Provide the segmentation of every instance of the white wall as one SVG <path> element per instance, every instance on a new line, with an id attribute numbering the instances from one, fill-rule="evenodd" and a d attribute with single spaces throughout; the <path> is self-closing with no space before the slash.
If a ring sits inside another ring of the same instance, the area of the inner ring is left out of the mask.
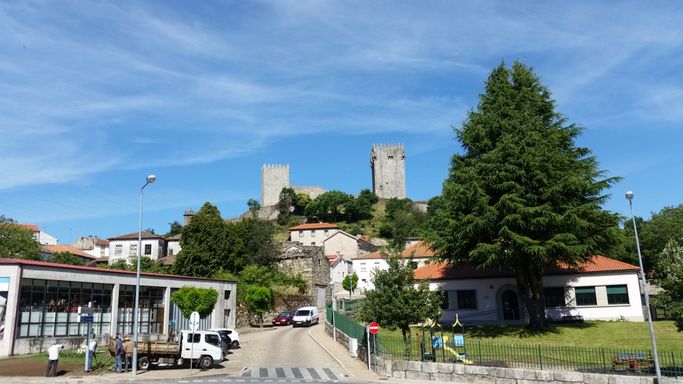
<path id="1" fill-rule="evenodd" d="M 361 258 L 352 260 L 352 270 L 359 276 L 358 287 L 361 292 L 364 290 L 373 290 L 375 287 L 373 281 L 375 270 L 388 270 L 389 268 L 388 264 L 384 258 L 369 259 Z M 416 263 L 418 268 L 424 265 L 430 258 L 413 258 L 412 261 Z M 405 258 L 404 261 L 408 263 L 409 258 Z"/>
<path id="2" fill-rule="evenodd" d="M 341 254 L 343 258 L 349 260 L 359 255 L 358 239 L 341 231 L 336 231 L 334 235 L 330 235 L 324 242 L 324 251 L 325 255 L 332 255 Z"/>
<path id="3" fill-rule="evenodd" d="M 555 320 L 559 320 L 566 315 L 581 315 L 586 320 L 618 320 L 622 318 L 629 321 L 644 321 L 643 313 L 637 276 L 635 272 L 615 273 L 572 275 L 556 275 L 544 277 L 544 287 L 565 287 L 567 306 L 546 308 L 546 314 Z M 463 310 L 453 309 L 445 310 L 442 318 L 452 322 L 457 312 L 462 319 L 479 322 L 496 322 L 502 320 L 500 309 L 500 292 L 509 289 L 516 291 L 516 283 L 513 277 L 507 278 L 471 279 L 446 280 L 428 283 L 431 290 L 453 291 L 458 290 L 476 290 L 477 310 Z M 606 285 L 627 285 L 629 304 L 623 305 L 611 305 L 607 304 Z M 597 306 L 576 306 L 574 287 L 591 286 L 596 287 Z M 524 308 L 522 302 L 519 300 L 520 308 Z"/>
<path id="4" fill-rule="evenodd" d="M 309 246 L 313 245 L 316 246 L 323 246 L 323 242 L 328 238 L 340 230 L 336 228 L 330 228 L 328 229 L 316 229 L 294 230 L 290 231 L 290 237 L 291 241 L 295 241 L 301 243 L 302 245 Z"/>
<path id="5" fill-rule="evenodd" d="M 56 238 L 42 231 L 40 231 L 38 237 L 38 242 L 42 245 L 57 245 L 57 242 L 58 243 Z"/>
<path id="6" fill-rule="evenodd" d="M 176 240 L 169 240 L 167 243 L 167 256 L 173 255 L 177 255 L 180 251 L 181 250 L 180 241 Z"/>
<path id="7" fill-rule="evenodd" d="M 132 257 L 130 253 L 130 246 L 134 244 L 137 248 L 138 240 L 136 239 L 132 240 L 111 240 L 109 246 L 109 264 L 111 264 L 118 259 L 122 259 L 130 262 L 131 259 L 137 257 L 137 253 Z M 142 248 L 143 252 L 140 256 L 147 256 L 154 260 L 157 260 L 163 250 L 162 244 L 162 240 L 158 239 L 142 239 Z M 145 254 L 144 250 L 147 243 L 152 245 L 151 254 Z M 116 246 L 121 244 L 121 255 L 116 255 Z"/>

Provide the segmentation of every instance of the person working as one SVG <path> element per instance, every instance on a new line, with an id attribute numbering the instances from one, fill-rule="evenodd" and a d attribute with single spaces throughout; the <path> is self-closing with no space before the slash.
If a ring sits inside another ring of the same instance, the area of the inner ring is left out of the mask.
<path id="1" fill-rule="evenodd" d="M 60 352 L 64 347 L 64 345 L 55 343 L 54 341 L 53 345 L 48 348 L 48 363 L 45 374 L 46 377 L 52 377 L 56 375 L 57 371 L 58 361 Z"/>

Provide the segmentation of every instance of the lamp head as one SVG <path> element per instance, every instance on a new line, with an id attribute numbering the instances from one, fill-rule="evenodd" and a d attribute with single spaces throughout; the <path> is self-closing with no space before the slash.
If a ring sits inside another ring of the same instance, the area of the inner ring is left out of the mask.
<path id="1" fill-rule="evenodd" d="M 156 180 L 156 176 L 152 174 L 152 175 L 147 176 L 146 181 L 149 184 L 154 183 Z"/>
<path id="2" fill-rule="evenodd" d="M 626 199 L 630 201 L 632 200 L 634 195 L 632 191 L 627 191 L 625 195 Z"/>

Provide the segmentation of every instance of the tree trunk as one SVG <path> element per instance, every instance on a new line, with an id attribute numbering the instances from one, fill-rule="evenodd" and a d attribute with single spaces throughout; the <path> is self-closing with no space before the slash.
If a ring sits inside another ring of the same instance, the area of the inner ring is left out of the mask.
<path id="1" fill-rule="evenodd" d="M 543 291 L 543 268 L 536 265 L 526 264 L 528 265 L 518 266 L 516 273 L 517 286 L 520 297 L 526 308 L 529 316 L 529 327 L 535 331 L 542 331 L 545 327 L 545 307 Z"/>

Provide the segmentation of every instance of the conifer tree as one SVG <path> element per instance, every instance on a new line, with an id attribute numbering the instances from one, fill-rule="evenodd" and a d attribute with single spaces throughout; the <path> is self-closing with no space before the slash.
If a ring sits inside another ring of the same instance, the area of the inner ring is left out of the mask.
<path id="1" fill-rule="evenodd" d="M 574 144 L 582 130 L 557 112 L 549 91 L 529 67 L 516 61 L 509 69 L 503 64 L 494 69 L 487 80 L 477 108 L 471 111 L 456 135 L 465 151 L 454 155 L 448 177 L 444 183 L 442 195 L 431 212 L 428 240 L 439 255 L 455 264 L 466 262 L 485 268 L 504 268 L 515 272 L 518 293 L 529 315 L 531 329 L 543 329 L 545 318 L 542 276 L 548 266 L 561 262 L 576 264 L 609 246 L 617 230 L 618 216 L 602 209 L 601 205 L 607 197 L 604 193 L 618 178 L 607 178 L 588 149 Z"/>

